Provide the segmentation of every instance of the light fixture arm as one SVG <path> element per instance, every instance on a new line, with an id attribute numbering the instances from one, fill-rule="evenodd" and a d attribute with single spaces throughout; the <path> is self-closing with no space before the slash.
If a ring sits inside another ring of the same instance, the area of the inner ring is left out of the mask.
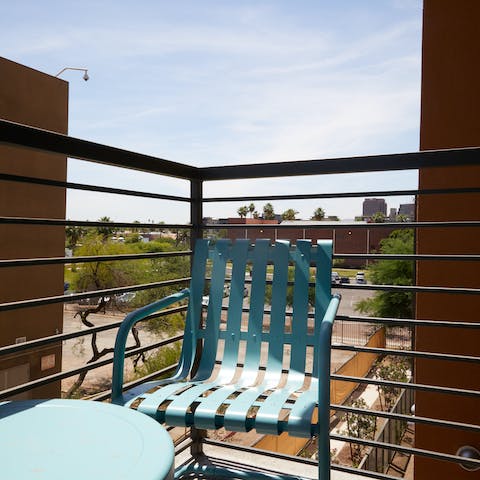
<path id="1" fill-rule="evenodd" d="M 87 68 L 71 67 L 64 67 L 63 69 L 58 72 L 55 76 L 55 77 L 59 77 L 61 74 L 67 70 L 71 70 L 82 71 L 84 72 L 83 78 L 85 81 L 89 80 L 88 70 Z"/>

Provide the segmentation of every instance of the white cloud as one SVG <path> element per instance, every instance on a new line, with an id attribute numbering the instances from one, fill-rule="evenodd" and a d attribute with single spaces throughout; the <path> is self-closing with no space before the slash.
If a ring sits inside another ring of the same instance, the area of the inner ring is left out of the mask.
<path id="1" fill-rule="evenodd" d="M 88 67 L 91 78 L 89 82 L 70 80 L 70 133 L 75 136 L 199 166 L 332 157 L 416 150 L 418 146 L 421 8 L 418 1 L 398 0 L 377 3 L 376 10 L 353 2 L 351 13 L 345 12 L 334 2 L 302 2 L 302 8 L 293 8 L 289 2 L 211 2 L 201 3 L 141 2 L 134 7 L 107 1 L 88 2 L 68 7 L 56 2 L 25 2 L 23 8 L 15 4 L 10 8 L 23 22 L 8 21 L 8 15 L 0 20 L 0 40 L 4 54 L 22 63 L 54 73 L 64 66 L 79 63 Z M 377 177 L 356 176 L 356 181 L 343 178 L 272 180 L 271 192 L 280 193 L 284 190 L 327 191 L 350 188 L 355 185 L 373 189 L 379 182 Z M 71 179 L 94 183 L 98 178 L 131 188 L 175 192 L 169 183 L 139 175 L 125 177 L 90 168 L 90 175 L 84 166 L 70 168 Z M 68 215 L 94 218 L 105 215 L 117 218 L 111 211 L 91 214 L 101 205 L 103 209 L 119 207 L 108 199 L 103 202 L 83 201 L 74 209 L 70 201 Z M 218 194 L 262 193 L 268 182 L 216 183 Z M 409 174 L 404 177 L 384 175 L 382 188 L 394 187 L 402 177 L 407 184 L 415 181 Z M 150 203 L 141 211 L 145 218 L 159 218 Z M 175 218 L 177 210 L 173 208 L 160 211 L 168 222 Z M 337 201 L 329 213 L 343 215 L 344 203 Z M 27 18 L 28 5 L 39 18 Z M 220 217 L 222 209 L 208 205 Z M 236 210 L 231 204 L 220 207 Z M 129 201 L 123 212 L 130 212 Z"/>

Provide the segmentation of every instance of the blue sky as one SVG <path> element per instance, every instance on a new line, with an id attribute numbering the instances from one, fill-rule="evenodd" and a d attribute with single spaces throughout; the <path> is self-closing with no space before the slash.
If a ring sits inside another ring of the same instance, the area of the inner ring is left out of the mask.
<path id="1" fill-rule="evenodd" d="M 20 1 L 0 5 L 0 55 L 52 75 L 66 66 L 89 68 L 90 80 L 84 83 L 79 72 L 65 72 L 61 77 L 70 82 L 69 133 L 74 136 L 198 166 L 281 161 L 417 151 L 419 139 L 421 43 L 421 0 L 261 1 L 111 1 Z M 332 176 L 263 181 L 212 182 L 205 185 L 205 195 L 332 192 L 337 191 L 413 188 L 418 184 L 416 172 Z M 120 202 L 118 196 L 71 192 L 68 196 L 68 217 L 93 220 L 107 214 L 114 220 L 188 222 L 188 207 L 154 200 L 127 199 Z M 69 180 L 173 194 L 188 194 L 188 182 L 172 179 L 166 180 L 78 161 L 69 161 Z M 361 213 L 361 199 L 274 203 L 277 213 L 293 206 L 306 219 L 320 205 L 329 214 L 349 218 Z M 241 204 L 227 203 L 205 206 L 206 216 L 233 216 Z M 410 199 L 404 197 L 386 200 L 392 208 Z"/>

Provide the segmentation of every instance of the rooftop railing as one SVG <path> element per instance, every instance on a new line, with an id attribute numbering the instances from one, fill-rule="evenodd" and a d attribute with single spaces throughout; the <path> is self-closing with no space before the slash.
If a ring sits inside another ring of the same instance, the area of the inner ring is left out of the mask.
<path id="1" fill-rule="evenodd" d="M 335 174 L 406 170 L 443 167 L 480 165 L 480 148 L 474 148 L 332 159 L 199 168 L 111 147 L 0 120 L 0 144 L 64 155 L 73 161 L 77 159 L 149 173 L 153 175 L 175 177 L 188 182 L 190 191 L 188 196 L 172 195 L 39 178 L 2 172 L 0 166 L 0 181 L 13 183 L 118 195 L 120 200 L 135 197 L 190 204 L 190 219 L 188 223 L 161 223 L 111 222 L 1 216 L 0 225 L 26 225 L 34 232 L 36 227 L 46 226 L 131 229 L 152 228 L 189 231 L 190 248 L 181 248 L 177 251 L 114 255 L 102 255 L 0 259 L 0 269 L 17 269 L 50 265 L 70 265 L 117 261 L 157 260 L 175 257 L 188 258 L 192 252 L 195 239 L 203 236 L 205 231 L 228 230 L 233 237 L 238 229 L 256 231 L 260 228 L 268 235 L 280 235 L 294 228 L 306 228 L 318 231 L 333 229 L 331 224 L 302 225 L 262 224 L 203 224 L 204 206 L 214 203 L 327 199 L 432 195 L 479 194 L 480 187 L 429 189 L 408 188 L 391 191 L 317 192 L 294 194 L 228 196 L 205 197 L 202 190 L 205 182 L 223 180 L 258 179 L 271 177 L 318 176 Z M 435 318 L 426 319 L 373 317 L 354 313 L 340 313 L 333 346 L 334 351 L 356 354 L 365 353 L 383 357 L 393 356 L 410 359 L 412 370 L 417 359 L 434 359 L 440 367 L 443 362 L 456 362 L 460 364 L 480 364 L 479 350 L 460 356 L 454 353 L 417 350 L 415 346 L 415 328 L 449 328 L 453 337 L 458 330 L 480 332 L 479 315 L 472 312 L 472 321 L 458 321 Z M 92 297 L 101 297 L 182 285 L 189 281 L 189 276 L 178 278 L 37 298 L 20 299 L 0 303 L 0 313 L 47 305 L 73 303 Z M 341 401 L 331 405 L 335 421 L 342 422 L 348 414 L 366 415 L 384 421 L 434 426 L 480 434 L 480 425 L 415 415 L 408 411 L 382 411 L 377 408 L 353 406 Z M 353 383 L 359 390 L 368 385 L 411 392 L 428 392 L 441 396 L 480 398 L 478 390 L 431 384 L 416 383 L 414 374 L 408 382 L 378 378 L 371 374 L 349 375 L 335 370 L 330 377 L 333 381 Z M 460 464 L 472 468 L 480 467 L 480 460 L 467 460 L 457 454 L 423 449 L 371 438 L 358 438 L 332 429 L 330 440 L 366 446 L 365 452 L 388 451 Z M 120 320 L 75 332 L 63 333 L 0 347 L 0 360 L 30 353 L 42 347 L 118 329 Z M 339 284 L 334 287 L 346 292 L 436 293 L 466 296 L 479 295 L 480 288 L 459 286 L 414 285 Z M 403 260 L 413 262 L 479 262 L 480 254 L 427 254 L 342 253 L 335 250 L 334 259 L 375 262 L 381 260 Z M 0 393 L 1 400 L 111 364 L 111 355 L 83 365 L 3 389 Z M 368 224 L 368 230 L 385 229 L 441 229 L 469 228 L 477 237 L 480 221 L 417 221 Z M 385 326 L 402 329 L 403 341 L 387 343 L 382 347 L 367 345 L 365 333 L 352 333 L 351 325 L 376 329 Z M 332 464 L 332 469 L 372 478 L 387 479 L 397 478 L 385 472 L 391 457 L 380 471 L 361 470 L 345 464 Z M 145 345 L 132 347 L 126 355 L 135 356 L 181 341 L 181 335 L 176 335 Z M 126 384 L 125 389 L 172 371 L 176 365 L 168 365 L 160 370 Z M 314 462 L 308 458 L 287 456 L 276 452 L 267 455 L 308 463 Z M 354 229 L 367 227 L 362 222 L 341 223 L 341 228 Z M 90 396 L 97 400 L 107 400 L 109 393 L 107 389 Z M 159 316 L 182 312 L 186 308 L 181 306 L 164 312 Z M 349 341 L 343 341 L 344 329 L 350 328 Z M 210 445 L 225 445 L 210 439 Z M 249 449 L 237 446 L 232 448 Z"/>

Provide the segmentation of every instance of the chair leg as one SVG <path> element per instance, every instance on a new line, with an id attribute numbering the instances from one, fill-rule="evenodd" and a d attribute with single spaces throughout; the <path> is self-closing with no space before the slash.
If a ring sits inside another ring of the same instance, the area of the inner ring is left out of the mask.
<path id="1" fill-rule="evenodd" d="M 204 454 L 203 449 L 203 441 L 207 436 L 207 431 L 195 428 L 196 427 L 191 427 L 191 432 L 190 436 L 192 440 L 192 444 L 190 450 L 192 457 L 200 456 Z"/>
<path id="2" fill-rule="evenodd" d="M 321 429 L 318 438 L 318 476 L 319 480 L 330 480 L 330 466 L 331 462 L 330 453 L 330 447 L 329 430 L 324 428 L 323 432 Z"/>

